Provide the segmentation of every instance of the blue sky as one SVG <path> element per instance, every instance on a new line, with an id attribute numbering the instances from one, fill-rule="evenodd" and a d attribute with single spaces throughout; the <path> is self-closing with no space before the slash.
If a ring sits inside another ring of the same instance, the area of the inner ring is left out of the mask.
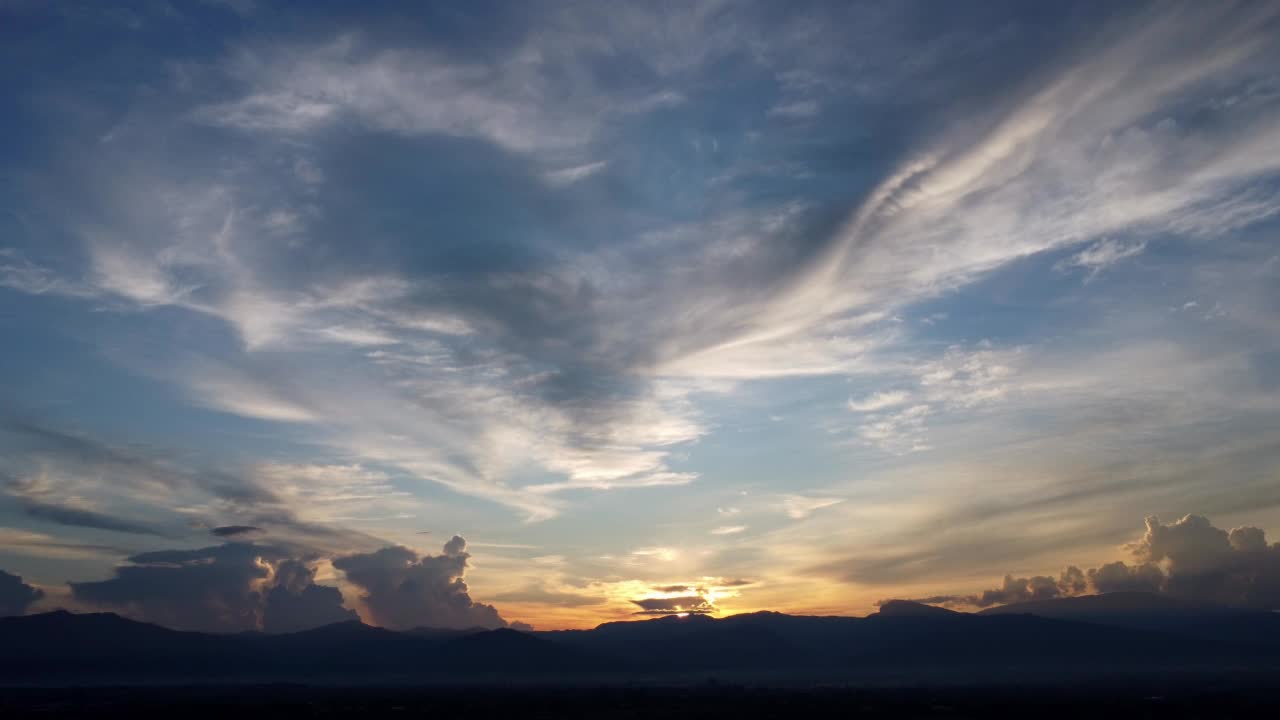
<path id="1" fill-rule="evenodd" d="M 863 612 L 885 597 L 979 592 L 1004 574 L 1031 575 L 1127 557 L 1146 516 L 1208 515 L 1218 527 L 1280 528 L 1280 73 L 1280 7 L 1273 3 L 653 3 L 276 3 L 272 2 L 3 3 L 0 17 L 0 566 L 45 594 L 33 607 L 108 607 L 181 625 L 187 616 L 152 602 L 77 589 L 169 563 L 243 563 L 261 549 L 238 583 L 280 582 L 293 561 L 368 621 L 410 617 L 346 568 L 401 560 L 378 549 L 405 545 L 412 568 L 465 582 L 476 605 L 540 627 L 578 626 L 631 615 L 644 599 L 692 597 L 721 611 Z"/>

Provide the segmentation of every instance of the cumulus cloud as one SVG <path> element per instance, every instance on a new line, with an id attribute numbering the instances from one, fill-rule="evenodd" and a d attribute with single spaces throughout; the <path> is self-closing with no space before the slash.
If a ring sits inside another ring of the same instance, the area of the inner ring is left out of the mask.
<path id="1" fill-rule="evenodd" d="M 1057 578 L 1047 576 L 1017 577 L 1006 575 L 1000 587 L 969 595 L 940 595 L 916 600 L 924 603 L 982 607 L 1094 593 L 1123 592 L 1145 592 L 1160 593 L 1194 602 L 1280 611 L 1280 543 L 1268 544 L 1263 529 L 1251 526 L 1239 527 L 1229 531 L 1214 527 L 1206 517 L 1190 514 L 1166 525 L 1154 516 L 1146 518 L 1146 531 L 1142 537 L 1128 546 L 1135 562 L 1116 561 L 1083 571 L 1074 566 L 1067 567 Z"/>
<path id="2" fill-rule="evenodd" d="M 28 607 L 44 596 L 43 591 L 22 581 L 22 577 L 0 570 L 0 617 L 24 614 Z"/>
<path id="3" fill-rule="evenodd" d="M 265 592 L 262 614 L 262 630 L 271 633 L 299 631 L 332 623 L 358 619 L 356 612 L 342 607 L 343 599 L 340 591 L 334 587 L 318 585 L 314 583 L 316 568 L 300 560 L 290 559 L 276 564 L 273 584 Z"/>
<path id="4" fill-rule="evenodd" d="M 391 546 L 369 553 L 344 556 L 333 560 L 334 567 L 342 571 L 348 581 L 362 590 L 361 600 L 371 622 L 381 626 L 396 629 L 423 627 L 462 629 L 477 627 L 498 628 L 508 626 L 493 606 L 474 602 L 470 596 L 464 577 L 470 556 L 466 551 L 466 540 L 454 535 L 443 547 L 440 555 L 421 555 L 404 546 Z"/>
<path id="5" fill-rule="evenodd" d="M 1098 593 L 1117 592 L 1159 592 L 1164 583 L 1166 577 L 1159 567 L 1148 564 L 1129 565 L 1122 561 L 1115 561 L 1088 570 L 1087 576 L 1089 588 Z"/>
<path id="6" fill-rule="evenodd" d="M 1148 517 L 1146 534 L 1132 547 L 1135 557 L 1141 562 L 1163 566 L 1166 577 L 1163 589 L 1168 594 L 1198 601 L 1274 610 L 1280 608 L 1280 543 L 1267 545 L 1264 531 L 1255 527 L 1242 527 L 1227 531 L 1214 527 L 1204 516 L 1188 515 L 1166 526 L 1155 517 Z"/>
<path id="7" fill-rule="evenodd" d="M 166 550 L 137 554 L 128 559 L 131 564 L 118 567 L 113 578 L 101 581 L 70 583 L 73 598 L 88 605 L 109 609 L 140 620 L 178 629 L 211 632 L 237 632 L 256 629 L 274 632 L 298 630 L 357 618 L 353 611 L 343 607 L 339 590 L 314 585 L 314 569 L 282 548 L 238 542 L 192 550 Z"/>

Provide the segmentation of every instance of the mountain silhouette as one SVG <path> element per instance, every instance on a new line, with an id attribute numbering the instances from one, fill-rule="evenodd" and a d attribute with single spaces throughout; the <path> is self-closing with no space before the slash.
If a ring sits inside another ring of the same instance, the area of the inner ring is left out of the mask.
<path id="1" fill-rule="evenodd" d="M 1280 613 L 1259 610 L 1223 607 L 1191 602 L 1163 595 L 1141 592 L 1118 592 L 1106 594 L 1024 602 L 991 608 L 978 613 L 985 616 L 1024 614 L 1033 616 L 1154 632 L 1191 638 L 1260 647 L 1280 648 Z"/>
<path id="2" fill-rule="evenodd" d="M 958 614 L 954 611 L 909 600 L 890 600 L 883 603 L 876 614 L 880 616 L 933 617 Z"/>
<path id="3" fill-rule="evenodd" d="M 810 673 L 854 677 L 862 673 L 1043 673 L 1235 668 L 1272 671 L 1280 668 L 1280 646 L 1274 614 L 1170 602 L 1167 598 L 1121 594 L 1012 605 L 972 615 L 904 601 L 889 602 L 869 617 L 802 616 L 763 612 L 717 618 L 701 615 L 606 623 L 589 630 L 546 631 L 417 629 L 397 632 L 349 621 L 289 634 L 247 633 L 224 635 L 176 631 L 110 614 L 51 613 L 0 619 L 0 682 L 263 682 L 286 680 L 325 682 L 391 682 L 454 678 L 539 678 L 581 683 L 603 676 L 666 676 L 684 673 Z"/>

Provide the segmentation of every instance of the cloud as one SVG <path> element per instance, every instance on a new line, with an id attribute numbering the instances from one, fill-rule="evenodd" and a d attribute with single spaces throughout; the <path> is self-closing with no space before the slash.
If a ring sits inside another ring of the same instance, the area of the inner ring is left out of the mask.
<path id="1" fill-rule="evenodd" d="M 747 526 L 741 525 L 734 526 L 720 526 L 710 531 L 711 534 L 716 535 L 728 535 L 741 533 L 747 530 Z"/>
<path id="2" fill-rule="evenodd" d="M 630 601 L 642 609 L 635 614 L 648 615 L 665 615 L 681 613 L 692 614 L 708 614 L 717 612 L 716 607 L 700 595 L 688 595 L 684 596 L 661 597 L 637 599 Z"/>
<path id="3" fill-rule="evenodd" d="M 1147 518 L 1147 532 L 1132 548 L 1135 558 L 1143 563 L 1163 565 L 1166 576 L 1163 591 L 1168 594 L 1198 601 L 1275 610 L 1280 609 L 1280 544 L 1267 544 L 1264 531 L 1255 527 L 1239 527 L 1229 532 L 1212 526 L 1208 519 L 1195 515 L 1188 515 L 1166 526 L 1155 517 Z"/>
<path id="4" fill-rule="evenodd" d="M 358 616 L 355 611 L 344 608 L 342 595 L 338 588 L 314 584 L 317 568 L 302 561 L 290 559 L 276 564 L 271 586 L 265 592 L 262 613 L 262 631 L 270 633 L 295 632 L 338 622 L 357 620 Z"/>
<path id="5" fill-rule="evenodd" d="M 470 555 L 466 551 L 466 540 L 456 535 L 443 545 L 442 554 L 421 556 L 404 546 L 391 546 L 369 553 L 342 556 L 333 560 L 334 567 L 343 572 L 347 581 L 362 590 L 361 601 L 372 623 L 394 629 L 409 629 L 417 627 L 464 629 L 476 627 L 499 628 L 508 626 L 493 606 L 474 602 L 471 598 L 464 577 Z"/>
<path id="6" fill-rule="evenodd" d="M 221 526 L 212 528 L 210 532 L 216 537 L 225 538 L 240 538 L 259 535 L 265 532 L 262 528 L 245 525 L 230 525 L 228 526 Z"/>
<path id="7" fill-rule="evenodd" d="M 533 583 L 521 589 L 498 594 L 492 597 L 495 601 L 502 602 L 531 603 L 548 605 L 565 608 L 586 607 L 598 605 L 606 602 L 606 598 L 600 596 L 588 595 L 572 592 L 561 592 L 547 589 L 543 584 Z"/>
<path id="8" fill-rule="evenodd" d="M 158 537 L 167 537 L 165 533 L 144 524 L 86 507 L 84 501 L 77 496 L 60 500 L 57 485 L 43 474 L 11 479 L 5 484 L 4 492 L 13 499 L 26 515 L 39 520 L 65 526 Z"/>
<path id="9" fill-rule="evenodd" d="M 105 545 L 80 543 L 59 538 L 46 534 L 11 528 L 0 527 L 0 546 L 11 554 L 42 558 L 79 559 L 119 558 L 128 555 L 129 551 L 121 548 Z"/>
<path id="10" fill-rule="evenodd" d="M 843 499 L 835 498 L 811 497 L 797 495 L 785 495 L 783 499 L 783 509 L 787 516 L 793 519 L 803 519 L 808 517 L 815 511 L 841 503 Z"/>
<path id="11" fill-rule="evenodd" d="M 886 392 L 879 392 L 859 400 L 850 399 L 847 406 L 851 411 L 863 413 L 875 412 L 902 405 L 911 400 L 911 394 L 906 391 L 890 391 Z"/>
<path id="12" fill-rule="evenodd" d="M 1128 565 L 1122 561 L 1115 561 L 1087 570 L 1088 587 L 1098 593 L 1117 592 L 1159 592 L 1165 584 L 1165 574 L 1159 567 L 1148 564 Z"/>
<path id="13" fill-rule="evenodd" d="M 776 116 L 791 119 L 797 119 L 810 118 L 816 116 L 821 109 L 818 102 L 811 100 L 804 100 L 774 106 L 767 112 L 771 116 Z"/>
<path id="14" fill-rule="evenodd" d="M 276 387 L 269 387 L 257 381 L 240 377 L 219 377 L 204 371 L 190 381 L 190 391 L 194 400 L 205 407 L 249 418 L 294 423 L 310 423 L 320 419 L 315 412 L 285 395 Z"/>
<path id="15" fill-rule="evenodd" d="M 850 400 L 847 408 L 862 415 L 857 434 L 864 442 L 887 452 L 900 455 L 932 449 L 928 441 L 928 427 L 930 419 L 945 412 L 972 411 L 1005 401 L 1022 387 L 1019 376 L 1026 359 L 1025 348 L 995 348 L 989 341 L 981 341 L 971 347 L 952 345 L 938 357 L 918 363 L 910 369 L 910 377 L 902 381 L 914 384 L 914 389 L 876 393 L 861 400 Z"/>
<path id="16" fill-rule="evenodd" d="M 544 176 L 549 183 L 556 186 L 565 186 L 570 185 L 597 173 L 604 169 L 607 165 L 607 161 L 598 161 L 581 165 L 545 172 Z"/>
<path id="17" fill-rule="evenodd" d="M 992 407 L 1022 392 L 1024 365 L 994 349 L 961 345 L 932 362 L 918 363 L 893 315 L 1035 257 L 1116 258 L 1133 245 L 1107 246 L 1104 237 L 1163 245 L 1170 232 L 1212 237 L 1274 214 L 1274 197 L 1242 189 L 1275 170 L 1275 107 L 1241 92 L 1273 56 L 1274 9 L 1181 7 L 1170 13 L 1121 15 L 1088 42 L 1015 67 L 1015 92 L 982 73 L 982 113 L 960 112 L 935 97 L 917 106 L 935 71 L 958 58 L 920 41 L 884 55 L 881 45 L 832 37 L 868 25 L 801 13 L 784 20 L 708 4 L 677 13 L 562 6 L 475 50 L 410 35 L 387 39 L 357 16 L 338 34 L 320 24 L 308 39 L 236 35 L 183 92 L 129 93 L 129 114 L 48 76 L 41 107 L 74 107 L 131 124 L 110 143 L 32 147 L 31 158 L 69 157 L 67 168 L 15 168 L 15 186 L 67 188 L 45 207 L 17 198 L 73 244 L 57 269 L 5 256 L 9 285 L 45 296 L 90 290 L 97 315 L 173 342 L 139 343 L 138 356 L 186 342 L 202 362 L 164 356 L 151 361 L 197 405 L 268 422 L 252 432 L 383 476 L 335 487 L 308 472 L 286 477 L 249 468 L 236 488 L 194 502 L 163 496 L 155 505 L 277 530 L 262 514 L 344 524 L 373 506 L 411 514 L 410 498 L 390 495 L 430 483 L 543 520 L 579 501 L 584 489 L 671 497 L 696 477 L 681 466 L 689 446 L 730 422 L 705 422 L 698 408 L 753 381 L 902 370 L 902 403 L 855 396 L 854 438 L 894 454 L 926 450 L 949 413 Z M 882 155 L 850 142 L 848 117 L 859 117 L 855 134 L 907 124 Z M 864 85 L 888 85 L 896 101 L 882 118 Z M 91 504 L 116 491 L 114 477 L 84 496 L 97 513 L 120 506 Z M 810 516 L 824 497 L 783 503 L 792 518 Z M 579 180 L 597 162 L 609 169 L 565 191 L 547 173 Z M 32 137 L 90 137 L 82 125 L 58 113 L 66 131 Z M 1022 319 L 1000 314 L 1000 334 L 1022 332 Z M 787 107 L 805 123 L 768 120 L 764 113 Z M 766 92 L 739 106 L 757 80 L 786 92 Z M 834 408 L 848 393 L 838 389 L 817 402 Z M 175 90 L 156 77 L 139 77 L 148 89 Z M 1169 114 L 1199 118 L 1195 123 L 1164 123 Z M 929 82 L 893 82 L 912 70 Z M 809 136 L 770 139 L 795 126 Z M 984 70 L 992 40 L 982 31 Z"/>
<path id="18" fill-rule="evenodd" d="M 524 152 L 572 148 L 588 142 L 597 130 L 598 118 L 610 115 L 626 100 L 616 97 L 612 106 L 600 92 L 564 95 L 568 89 L 553 83 L 558 70 L 570 70 L 551 48 L 510 48 L 487 64 L 475 63 L 425 49 L 378 48 L 359 33 L 347 33 L 325 44 L 273 47 L 260 51 L 244 50 L 229 64 L 232 80 L 242 83 L 246 93 L 238 99 L 199 107 L 192 116 L 203 122 L 253 132 L 306 133 L 349 121 L 373 130 L 410 136 L 439 134 L 486 139 L 510 150 Z"/>
<path id="19" fill-rule="evenodd" d="M 33 518 L 67 526 L 104 530 L 116 532 L 167 538 L 166 534 L 145 525 L 91 510 L 26 499 L 21 499 L 20 504 L 26 513 Z"/>
<path id="20" fill-rule="evenodd" d="M 0 455 L 0 498 L 9 497 L 22 512 L 62 525 L 162 537 L 181 536 L 185 528 L 248 525 L 270 530 L 277 539 L 328 552 L 343 552 L 380 546 L 383 541 L 329 522 L 344 500 L 348 510 L 388 506 L 402 499 L 399 491 L 387 485 L 385 474 L 364 470 L 359 466 L 332 466 L 329 471 L 291 477 L 281 464 L 243 467 L 196 464 L 182 454 L 135 445 L 127 446 L 36 424 L 13 421 L 0 423 L 0 439 L 7 451 Z M 155 527 L 132 520 L 135 515 L 170 518 L 167 526 Z M 313 477 L 314 487 L 298 489 L 298 481 Z M 356 492 L 370 498 L 379 493 L 381 500 L 355 498 Z"/>
<path id="21" fill-rule="evenodd" d="M 22 577 L 0 570 L 0 617 L 24 614 L 28 607 L 44 596 L 43 591 L 23 582 Z"/>
<path id="22" fill-rule="evenodd" d="M 133 618 L 178 629 L 211 632 L 239 632 L 249 630 L 276 632 L 298 630 L 357 618 L 354 612 L 343 607 L 338 589 L 314 585 L 314 569 L 306 562 L 293 557 L 283 548 L 242 543 L 232 543 L 193 550 L 170 550 L 142 553 L 128 558 L 130 564 L 117 567 L 113 579 L 70 583 L 73 598 L 87 605 L 114 610 Z"/>
<path id="23" fill-rule="evenodd" d="M 67 279 L 49 268 L 37 264 L 27 259 L 18 248 L 0 248 L 0 288 L 6 288 L 33 295 L 51 294 L 75 297 L 84 297 L 93 295 L 93 288 L 86 287 Z"/>
<path id="24" fill-rule="evenodd" d="M 983 607 L 1093 593 L 1122 592 L 1155 592 L 1199 603 L 1280 611 L 1280 543 L 1268 545 L 1263 529 L 1247 526 L 1227 531 L 1214 527 L 1206 517 L 1189 514 L 1166 526 L 1155 516 L 1146 519 L 1146 533 L 1128 547 L 1137 563 L 1132 565 L 1117 560 L 1083 572 L 1075 566 L 1068 567 L 1056 578 L 1045 576 L 1017 578 L 1006 574 L 1001 587 L 971 595 L 941 595 L 917 600 L 925 603 Z"/>
<path id="25" fill-rule="evenodd" d="M 393 336 L 379 331 L 375 329 L 345 326 L 331 326 L 315 330 L 314 334 L 328 341 L 355 346 L 370 346 L 393 345 L 397 344 L 401 341 Z"/>
<path id="26" fill-rule="evenodd" d="M 926 420 L 935 410 L 928 404 L 916 404 L 897 412 L 872 416 L 858 428 L 859 436 L 869 443 L 873 444 L 888 452 L 899 454 L 927 450 L 930 446 L 924 441 Z"/>
<path id="27" fill-rule="evenodd" d="M 634 614 L 643 615 L 698 614 L 712 614 L 720 611 L 716 604 L 723 599 L 737 597 L 742 589 L 754 585 L 755 581 L 732 578 L 705 577 L 695 582 L 648 585 L 644 590 L 643 597 L 629 598 L 629 602 L 641 609 Z"/>
<path id="28" fill-rule="evenodd" d="M 1105 239 L 1093 244 L 1059 264 L 1063 268 L 1084 268 L 1088 273 L 1087 278 L 1091 279 L 1104 269 L 1120 262 L 1128 258 L 1134 257 L 1142 253 L 1146 246 L 1146 242 L 1140 241 L 1126 243 L 1109 239 Z"/>

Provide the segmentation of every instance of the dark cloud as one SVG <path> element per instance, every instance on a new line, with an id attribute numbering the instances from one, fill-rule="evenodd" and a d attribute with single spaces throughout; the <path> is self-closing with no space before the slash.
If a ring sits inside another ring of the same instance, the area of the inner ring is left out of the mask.
<path id="1" fill-rule="evenodd" d="M 363 590 L 362 600 L 375 624 L 394 629 L 425 627 L 463 629 L 475 627 L 500 628 L 508 625 L 493 606 L 474 602 L 463 579 L 468 565 L 466 541 L 458 535 L 443 545 L 442 554 L 421 556 L 411 549 L 401 546 L 391 546 L 369 553 L 351 555 L 334 559 L 333 565 L 345 573 L 347 580 Z"/>
<path id="2" fill-rule="evenodd" d="M 15 503 L 30 517 L 61 525 L 161 537 L 168 537 L 163 533 L 147 525 L 101 512 L 71 505 L 58 501 L 54 489 L 33 478 L 21 478 L 0 472 L 0 480 L 4 493 L 13 498 Z"/>
<path id="3" fill-rule="evenodd" d="M 651 586 L 649 592 L 664 596 L 632 599 L 632 603 L 641 608 L 635 615 L 665 615 L 681 613 L 694 614 L 711 614 L 719 612 L 712 599 L 718 596 L 736 596 L 738 588 L 748 587 L 755 584 L 753 580 L 738 578 L 718 578 L 704 577 L 698 582 L 665 584 Z"/>
<path id="4" fill-rule="evenodd" d="M 222 538 L 239 538 L 258 535 L 265 532 L 262 528 L 246 525 L 230 525 L 211 528 L 211 533 L 216 536 Z"/>
<path id="5" fill-rule="evenodd" d="M 13 497 L 19 508 L 32 518 L 75 528 L 89 528 L 97 530 L 109 530 L 116 533 L 131 533 L 145 536 L 166 537 L 164 533 L 140 523 L 93 510 L 59 501 L 55 489 L 49 486 L 39 474 L 34 477 L 19 478 L 0 469 L 0 487 L 4 488 L 4 494 Z M 0 430 L 13 429 L 0 424 Z"/>
<path id="6" fill-rule="evenodd" d="M 195 467 L 176 462 L 170 455 L 156 449 L 131 446 L 118 446 L 100 439 L 22 419 L 0 417 L 0 434 L 5 440 L 4 447 L 13 455 L 6 459 L 11 467 L 37 467 L 50 463 L 72 474 L 99 476 L 105 473 L 113 476 L 120 488 L 130 488 L 141 494 L 159 487 L 176 490 L 198 489 L 233 505 L 279 502 L 277 497 L 245 476 L 211 467 Z M 45 488 L 37 488 L 32 482 L 10 478 L 10 492 L 39 503 L 63 507 L 46 497 L 38 497 Z"/>
<path id="7" fill-rule="evenodd" d="M 1146 518 L 1146 531 L 1140 539 L 1128 546 L 1136 562 L 1132 564 L 1116 561 L 1083 571 L 1074 566 L 1067 567 L 1058 578 L 1039 576 L 1027 578 L 1005 577 L 1001 586 L 975 595 L 939 595 L 915 600 L 922 603 L 984 607 L 1092 593 L 1125 592 L 1147 592 L 1160 593 L 1195 602 L 1280 611 L 1280 543 L 1268 544 L 1263 529 L 1247 526 L 1227 531 L 1213 526 L 1206 517 L 1187 515 L 1167 526 L 1154 516 Z"/>
<path id="8" fill-rule="evenodd" d="M 701 614 L 709 614 L 717 612 L 717 608 L 701 595 L 697 594 L 662 598 L 650 598 L 634 599 L 630 601 L 642 609 L 635 614 L 648 615 L 666 615 L 678 613 Z"/>
<path id="9" fill-rule="evenodd" d="M 238 534 L 226 528 L 272 528 L 274 536 L 330 551 L 381 547 L 386 542 L 361 532 L 334 525 L 301 521 L 286 501 L 273 492 L 252 472 L 177 461 L 174 454 L 151 448 L 119 447 L 106 441 L 28 421 L 0 416 L 0 448 L 10 453 L 0 455 L 0 490 L 11 497 L 24 512 L 35 518 L 64 525 L 169 538 L 179 535 L 146 524 L 98 511 L 68 505 L 60 499 L 60 488 L 45 482 L 38 470 L 48 464 L 70 477 L 110 477 L 113 489 L 143 503 L 158 489 L 199 492 L 213 497 L 226 514 L 242 523 L 212 529 L 215 536 L 230 539 L 249 539 L 249 534 Z"/>
<path id="10" fill-rule="evenodd" d="M 1035 576 L 1027 578 L 1016 578 L 1006 575 L 1000 588 L 984 591 L 973 603 L 983 608 L 991 605 L 1034 600 L 1051 599 L 1061 594 L 1057 581 L 1053 577 L 1043 576 Z"/>
<path id="11" fill-rule="evenodd" d="M 179 629 L 212 632 L 263 630 L 271 632 L 298 630 L 355 618 L 355 613 L 343 607 L 338 590 L 314 585 L 314 569 L 282 548 L 241 543 L 231 543 L 192 550 L 171 550 L 143 553 L 128 558 L 132 565 L 117 567 L 114 578 L 96 582 L 70 583 L 74 598 L 84 603 L 117 611 L 138 619 Z"/>
<path id="12" fill-rule="evenodd" d="M 1227 531 L 1215 527 L 1204 517 L 1188 515 L 1173 523 L 1164 526 L 1156 517 L 1147 518 L 1147 532 L 1132 548 L 1136 558 L 1150 565 L 1161 564 L 1165 569 L 1164 593 L 1195 601 L 1272 610 L 1280 609 L 1280 543 L 1268 545 L 1264 531 L 1255 527 L 1242 527 Z"/>
<path id="13" fill-rule="evenodd" d="M 20 576 L 0 570 L 0 617 L 24 614 L 29 606 L 44 596 L 43 591 L 25 583 Z"/>
<path id="14" fill-rule="evenodd" d="M 338 588 L 314 584 L 315 568 L 298 560 L 285 560 L 276 565 L 274 583 L 266 592 L 262 616 L 262 630 L 270 633 L 299 631 L 332 623 L 358 619 L 358 615 L 352 610 L 342 607 L 343 599 Z"/>
<path id="15" fill-rule="evenodd" d="M 143 524 L 99 512 L 29 499 L 21 499 L 19 503 L 28 516 L 61 525 L 159 537 L 169 537 L 167 534 Z"/>
<path id="16" fill-rule="evenodd" d="M 1120 592 L 1159 592 L 1165 582 L 1165 575 L 1160 568 L 1150 564 L 1128 565 L 1121 560 L 1088 570 L 1088 587 L 1097 593 Z M 1083 590 L 1071 594 L 1083 594 Z"/>

